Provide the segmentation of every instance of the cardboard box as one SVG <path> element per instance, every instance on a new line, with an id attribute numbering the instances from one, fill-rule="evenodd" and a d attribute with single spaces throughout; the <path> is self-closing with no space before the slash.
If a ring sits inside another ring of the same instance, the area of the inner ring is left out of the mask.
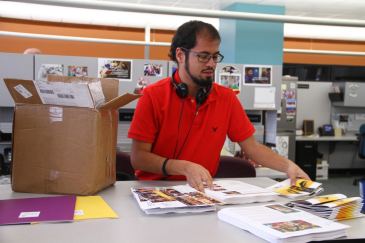
<path id="1" fill-rule="evenodd" d="M 91 195 L 113 184 L 116 178 L 115 166 L 118 118 L 118 108 L 139 97 L 138 95 L 128 94 L 118 97 L 118 89 L 119 81 L 111 79 L 99 79 L 105 96 L 105 103 L 97 108 L 91 108 L 42 104 L 40 95 L 37 91 L 36 82 L 29 80 L 4 79 L 6 85 L 16 104 L 14 113 L 13 126 L 13 153 L 11 182 L 13 190 L 19 192 Z M 59 77 L 52 81 L 73 82 L 75 78 Z M 89 82 L 95 82 L 90 78 Z"/>

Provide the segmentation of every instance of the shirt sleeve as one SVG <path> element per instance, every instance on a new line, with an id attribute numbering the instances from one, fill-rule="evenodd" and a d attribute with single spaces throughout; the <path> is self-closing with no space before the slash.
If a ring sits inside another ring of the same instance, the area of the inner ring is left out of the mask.
<path id="1" fill-rule="evenodd" d="M 138 101 L 133 118 L 131 124 L 128 134 L 128 138 L 135 139 L 140 141 L 149 143 L 153 143 L 158 129 L 158 123 L 155 118 L 156 118 L 155 111 L 151 97 L 148 92 L 144 92 L 142 97 Z"/>
<path id="2" fill-rule="evenodd" d="M 245 140 L 251 136 L 255 133 L 255 129 L 248 117 L 236 95 L 232 98 L 232 109 L 230 114 L 228 131 L 228 135 L 229 139 L 233 142 L 240 142 Z"/>

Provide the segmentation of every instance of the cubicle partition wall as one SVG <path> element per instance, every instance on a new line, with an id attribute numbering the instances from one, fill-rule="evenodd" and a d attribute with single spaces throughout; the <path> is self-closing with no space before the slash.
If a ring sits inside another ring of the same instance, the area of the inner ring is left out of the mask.
<path id="1" fill-rule="evenodd" d="M 282 65 L 250 65 L 240 64 L 220 63 L 217 65 L 216 72 L 215 81 L 225 86 L 230 86 L 237 90 L 239 99 L 246 110 L 277 110 L 280 105 L 280 97 Z M 253 78 L 248 73 L 248 69 L 253 69 Z M 263 72 L 267 72 L 267 77 L 263 75 Z"/>
<path id="2" fill-rule="evenodd" d="M 133 59 L 132 62 L 132 77 L 130 81 L 120 80 L 119 87 L 119 95 L 128 92 L 134 93 L 135 89 L 140 89 L 142 85 L 149 85 L 155 82 L 168 76 L 169 70 L 169 65 L 167 61 L 155 60 Z M 118 128 L 118 149 L 125 152 L 130 152 L 131 146 L 131 140 L 127 136 L 130 125 L 138 100 L 136 100 L 123 107 L 120 111 L 120 120 Z"/>
<path id="3" fill-rule="evenodd" d="M 297 110 L 296 129 L 302 129 L 303 124 L 303 120 L 314 120 L 314 124 L 315 132 L 317 131 L 317 128 L 325 124 L 330 124 L 331 104 L 328 95 L 328 93 L 332 91 L 332 82 L 317 82 L 301 81 L 297 83 L 297 93 L 298 99 Z"/>
<path id="4" fill-rule="evenodd" d="M 3 80 L 5 78 L 28 79 L 33 80 L 33 65 L 34 59 L 33 55 L 28 55 L 8 53 L 0 53 L 0 173 L 9 173 L 10 164 L 11 156 L 11 142 L 12 122 L 13 116 L 14 102 L 7 89 Z"/>
<path id="5" fill-rule="evenodd" d="M 133 93 L 136 88 L 140 88 L 144 84 L 148 85 L 168 76 L 168 61 L 156 60 L 134 59 L 131 59 L 132 63 L 132 76 L 131 80 L 120 80 L 119 87 L 119 95 L 128 92 Z M 135 100 L 123 107 L 123 109 L 135 109 L 138 100 Z M 160 70 L 157 72 L 149 72 L 150 68 L 154 68 Z"/>
<path id="6" fill-rule="evenodd" d="M 14 102 L 3 81 L 3 78 L 28 79 L 33 80 L 33 72 L 34 55 L 28 55 L 9 53 L 0 53 L 0 107 L 14 107 Z"/>
<path id="7" fill-rule="evenodd" d="M 295 162 L 295 150 L 296 140 L 295 142 L 296 130 L 297 103 L 297 82 L 298 78 L 294 77 L 290 78 L 284 77 L 282 81 L 281 90 L 281 106 L 277 118 L 277 148 L 279 151 L 282 150 L 282 155 L 286 155 L 286 157 Z"/>
<path id="8" fill-rule="evenodd" d="M 24 79 L 46 79 L 46 74 L 52 74 L 68 76 L 78 76 L 101 77 L 106 66 L 111 66 L 118 62 L 129 65 L 129 73 L 123 78 L 114 77 L 120 79 L 119 94 L 133 92 L 144 84 L 148 85 L 166 77 L 171 76 L 173 72 L 177 67 L 176 63 L 171 61 L 156 60 L 86 57 L 74 56 L 46 55 L 26 55 L 20 54 L 0 53 L 0 121 L 12 122 L 12 111 L 14 104 L 12 99 L 3 82 L 2 78 L 6 77 Z M 256 136 L 259 141 L 264 142 L 264 126 L 263 122 L 264 110 L 275 111 L 280 106 L 280 94 L 282 65 L 251 65 L 218 63 L 215 77 L 215 81 L 236 91 L 239 99 L 248 113 L 259 114 L 261 118 L 259 123 L 254 122 L 257 128 L 257 132 Z M 136 105 L 138 101 L 134 101 L 124 107 L 120 111 L 120 120 L 118 132 L 118 145 L 120 149 L 130 151 L 130 141 L 127 137 L 127 133 Z M 257 71 L 253 76 L 257 79 L 255 80 L 250 78 L 247 72 L 251 68 Z"/>
<path id="9" fill-rule="evenodd" d="M 313 137 L 297 137 L 297 145 L 296 158 L 305 164 L 309 162 L 315 166 L 318 156 L 323 160 L 328 161 L 329 165 L 329 169 L 346 169 L 365 168 L 365 160 L 359 159 L 357 155 L 358 151 L 358 144 L 356 140 L 356 134 L 360 126 L 365 120 L 365 106 L 362 100 L 364 96 L 358 92 L 357 96 L 349 91 L 354 89 L 348 89 L 351 82 L 343 83 L 299 81 L 298 84 L 298 95 L 297 116 L 296 129 L 302 129 L 303 120 L 314 120 L 314 131 L 317 135 Z M 341 137 L 327 136 L 318 138 L 318 128 L 326 124 L 331 124 L 335 127 L 342 127 L 344 132 Z M 328 94 L 334 92 L 333 86 L 337 86 L 346 87 L 351 94 L 347 94 L 344 88 L 344 96 L 352 96 L 346 100 L 348 102 L 331 102 Z M 361 91 L 361 83 L 357 92 Z M 359 99 L 354 101 L 355 96 Z M 299 150 L 305 150 L 303 153 Z M 302 156 L 299 154 L 305 154 Z"/>
<path id="10" fill-rule="evenodd" d="M 343 101 L 336 101 L 331 103 L 331 122 L 334 126 L 339 127 L 343 130 L 346 136 L 358 136 L 360 126 L 365 123 L 365 83 L 353 82 L 347 82 L 341 84 L 343 96 Z M 359 145 L 358 141 L 348 142 L 337 142 L 329 154 L 329 158 L 332 168 L 365 168 L 365 160 L 358 157 L 358 153 Z"/>

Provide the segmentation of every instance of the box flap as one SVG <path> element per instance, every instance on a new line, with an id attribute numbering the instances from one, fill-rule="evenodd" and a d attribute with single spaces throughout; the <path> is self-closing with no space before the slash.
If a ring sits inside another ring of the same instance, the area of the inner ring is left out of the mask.
<path id="1" fill-rule="evenodd" d="M 9 79 L 6 78 L 5 77 L 4 81 L 13 99 L 16 104 L 42 104 L 42 102 L 39 96 L 35 86 L 32 80 Z"/>
<path id="2" fill-rule="evenodd" d="M 103 104 L 105 99 L 102 93 L 101 83 L 99 82 L 90 83 L 82 82 L 69 83 L 67 82 L 59 82 L 39 81 L 35 81 L 35 85 L 43 104 L 55 105 L 62 106 L 68 106 L 81 107 L 94 108 L 98 104 Z M 92 91 L 90 87 L 92 84 L 98 84 L 97 92 L 100 93 L 100 98 L 98 99 L 99 96 L 94 96 Z"/>
<path id="3" fill-rule="evenodd" d="M 101 82 L 102 88 L 105 98 L 105 102 L 107 102 L 117 97 L 118 97 L 119 87 L 119 80 L 117 79 L 103 78 L 81 77 L 71 77 L 67 76 L 51 75 L 47 75 L 47 80 L 51 82 L 53 81 L 60 82 L 60 81 L 65 82 L 80 82 L 78 81 L 92 82 L 96 80 L 100 80 Z"/>
<path id="4" fill-rule="evenodd" d="M 117 109 L 126 105 L 127 104 L 140 97 L 142 95 L 137 94 L 125 93 L 124 95 L 117 97 L 101 106 L 100 109 Z"/>

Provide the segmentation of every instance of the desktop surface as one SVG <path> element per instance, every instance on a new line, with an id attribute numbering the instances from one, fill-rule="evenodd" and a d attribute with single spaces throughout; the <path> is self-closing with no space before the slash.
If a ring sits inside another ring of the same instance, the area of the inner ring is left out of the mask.
<path id="1" fill-rule="evenodd" d="M 313 134 L 315 135 L 305 136 L 296 136 L 296 141 L 356 141 L 358 140 L 357 136 L 353 134 L 349 134 L 341 136 L 320 136 L 317 134 Z"/>
<path id="2" fill-rule="evenodd" d="M 43 243 L 49 242 L 62 243 L 66 242 L 71 243 L 97 243 L 106 242 L 110 243 L 123 242 L 157 242 L 159 243 L 170 242 L 192 243 L 197 242 L 228 242 L 232 243 L 237 242 L 267 242 L 262 239 L 245 231 L 219 220 L 216 212 L 209 212 L 194 214 L 180 214 L 146 215 L 140 208 L 130 192 L 130 187 L 163 186 L 168 186 L 186 183 L 181 181 L 119 181 L 115 185 L 104 190 L 98 193 L 113 209 L 119 216 L 119 219 L 92 219 L 79 222 L 67 223 L 43 223 L 32 225 L 18 225 L 0 226 L 0 242 L 12 243 L 27 242 L 32 242 Z M 360 218 L 340 222 L 352 226 L 347 230 L 349 238 L 365 238 L 365 218 Z M 44 196 L 39 194 L 19 193 L 12 192 L 9 185 L 0 185 L 0 199 L 20 198 L 24 198 Z M 268 187 L 276 182 L 268 178 L 259 178 L 240 178 L 239 180 L 262 187 Z M 278 196 L 276 202 L 285 202 L 288 200 Z"/>

